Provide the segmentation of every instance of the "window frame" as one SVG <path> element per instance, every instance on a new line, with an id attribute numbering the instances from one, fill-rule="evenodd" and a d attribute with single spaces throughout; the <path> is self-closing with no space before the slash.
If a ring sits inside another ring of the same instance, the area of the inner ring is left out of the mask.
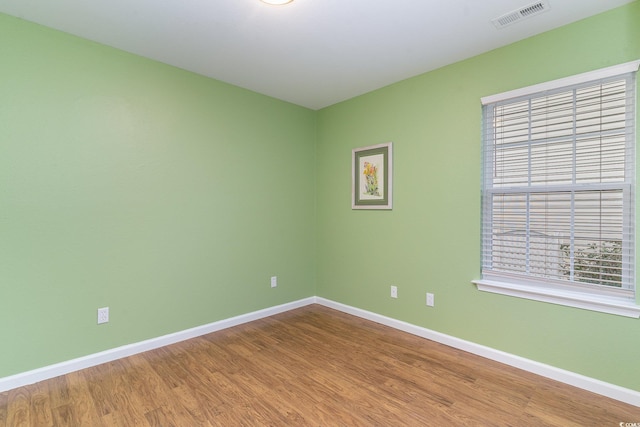
<path id="1" fill-rule="evenodd" d="M 636 318 L 640 318 L 640 307 L 636 302 L 637 285 L 634 274 L 631 278 L 633 289 L 613 288 L 609 290 L 606 286 L 593 286 L 567 281 L 555 281 L 551 279 L 539 279 L 504 273 L 495 274 L 483 271 L 481 279 L 471 281 L 477 286 L 478 290 L 539 301 Z M 482 105 L 485 106 L 519 98 L 534 97 L 542 92 L 550 92 L 604 79 L 636 73 L 640 65 L 640 60 L 626 63 L 506 92 L 481 98 Z M 638 87 L 634 77 L 635 88 L 634 101 L 636 108 L 633 117 L 633 145 L 637 146 L 637 135 L 635 131 L 639 113 L 636 102 Z M 482 167 L 483 217 L 485 213 L 486 182 L 484 180 L 486 166 L 484 159 L 486 154 L 483 147 L 483 162 Z M 631 207 L 633 216 L 632 223 L 636 223 L 634 202 Z M 635 177 L 631 184 L 631 194 L 635 189 Z M 636 261 L 635 255 L 630 261 L 635 265 Z M 631 239 L 632 245 L 635 239 L 632 235 Z M 483 233 L 482 245 L 485 245 Z M 623 185 L 630 185 L 626 181 Z"/>

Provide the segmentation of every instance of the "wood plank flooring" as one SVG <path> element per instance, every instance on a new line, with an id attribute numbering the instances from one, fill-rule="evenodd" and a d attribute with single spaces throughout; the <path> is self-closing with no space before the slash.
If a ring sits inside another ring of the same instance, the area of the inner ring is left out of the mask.
<path id="1" fill-rule="evenodd" d="M 640 423 L 640 408 L 603 397 L 318 305 L 306 307 L 28 386 L 0 393 L 0 427 L 37 426 L 408 426 L 618 426 L 622 423 Z"/>

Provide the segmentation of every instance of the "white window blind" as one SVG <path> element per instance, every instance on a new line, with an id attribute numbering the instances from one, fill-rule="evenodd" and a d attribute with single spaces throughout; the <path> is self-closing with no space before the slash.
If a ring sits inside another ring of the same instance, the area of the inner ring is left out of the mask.
<path id="1" fill-rule="evenodd" d="M 592 79 L 523 94 L 514 91 L 514 97 L 492 97 L 483 104 L 483 172 L 482 269 L 483 279 L 531 284 L 538 286 L 575 289 L 592 293 L 633 298 L 635 290 L 634 193 L 635 171 L 635 103 L 636 93 L 635 72 L 625 68 L 625 72 Z"/>

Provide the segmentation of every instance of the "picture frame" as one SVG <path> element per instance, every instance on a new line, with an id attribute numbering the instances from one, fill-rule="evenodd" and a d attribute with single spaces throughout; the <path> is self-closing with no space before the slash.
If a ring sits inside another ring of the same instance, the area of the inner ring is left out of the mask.
<path id="1" fill-rule="evenodd" d="M 377 209 L 388 210 L 392 209 L 392 197 L 393 189 L 392 185 L 393 171 L 393 142 L 385 143 L 352 149 L 352 209 Z"/>

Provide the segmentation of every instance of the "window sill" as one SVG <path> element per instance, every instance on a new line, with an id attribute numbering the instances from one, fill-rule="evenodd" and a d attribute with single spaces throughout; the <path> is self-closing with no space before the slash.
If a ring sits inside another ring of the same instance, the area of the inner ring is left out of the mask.
<path id="1" fill-rule="evenodd" d="M 477 286 L 478 290 L 550 303 L 606 313 L 611 314 L 635 318 L 640 318 L 640 307 L 632 300 L 625 299 L 606 296 L 596 296 L 583 293 L 544 288 L 528 285 L 515 284 L 511 283 L 480 279 L 471 282 Z"/>

